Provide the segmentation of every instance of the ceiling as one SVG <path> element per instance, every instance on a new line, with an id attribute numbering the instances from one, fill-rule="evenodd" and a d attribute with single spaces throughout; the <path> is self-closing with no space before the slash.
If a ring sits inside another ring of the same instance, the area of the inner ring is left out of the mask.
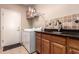
<path id="1" fill-rule="evenodd" d="M 34 7 L 36 5 L 34 4 L 20 4 L 20 5 L 28 7 L 29 6 Z"/>

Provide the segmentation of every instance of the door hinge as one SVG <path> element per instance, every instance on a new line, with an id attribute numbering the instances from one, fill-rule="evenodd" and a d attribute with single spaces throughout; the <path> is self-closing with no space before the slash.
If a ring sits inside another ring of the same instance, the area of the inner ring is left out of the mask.
<path id="1" fill-rule="evenodd" d="M 2 44 L 4 41 L 5 40 L 2 40 Z"/>
<path id="2" fill-rule="evenodd" d="M 4 26 L 2 26 L 2 30 L 4 30 Z"/>
<path id="3" fill-rule="evenodd" d="M 4 16 L 4 13 L 2 13 L 2 16 Z"/>

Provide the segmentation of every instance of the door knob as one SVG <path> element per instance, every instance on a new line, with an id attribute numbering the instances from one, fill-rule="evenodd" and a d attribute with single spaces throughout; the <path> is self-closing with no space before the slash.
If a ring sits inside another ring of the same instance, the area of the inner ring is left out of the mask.
<path id="1" fill-rule="evenodd" d="M 18 27 L 17 31 L 20 31 L 20 27 Z"/>

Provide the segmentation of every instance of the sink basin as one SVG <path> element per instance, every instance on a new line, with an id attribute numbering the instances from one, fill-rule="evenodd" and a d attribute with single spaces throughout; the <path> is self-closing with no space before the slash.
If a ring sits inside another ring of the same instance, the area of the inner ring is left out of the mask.
<path id="1" fill-rule="evenodd" d="M 62 34 L 66 34 L 75 35 L 79 35 L 79 33 L 73 32 L 62 32 Z"/>
<path id="2" fill-rule="evenodd" d="M 54 32 L 52 33 L 60 34 L 63 32 Z"/>
<path id="3" fill-rule="evenodd" d="M 74 35 L 79 35 L 79 33 L 73 32 L 53 32 L 51 33 L 59 34 L 63 34 Z"/>

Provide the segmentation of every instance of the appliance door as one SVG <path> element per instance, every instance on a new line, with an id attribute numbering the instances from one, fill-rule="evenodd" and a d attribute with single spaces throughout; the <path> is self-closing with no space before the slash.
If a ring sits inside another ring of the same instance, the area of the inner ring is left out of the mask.
<path id="1" fill-rule="evenodd" d="M 27 50 L 30 54 L 31 53 L 35 52 L 35 32 L 33 31 L 23 31 L 22 34 L 22 41 L 24 46 Z"/>
<path id="2" fill-rule="evenodd" d="M 23 31 L 22 34 L 22 41 L 24 46 L 28 51 L 29 53 L 30 49 L 30 31 Z"/>

